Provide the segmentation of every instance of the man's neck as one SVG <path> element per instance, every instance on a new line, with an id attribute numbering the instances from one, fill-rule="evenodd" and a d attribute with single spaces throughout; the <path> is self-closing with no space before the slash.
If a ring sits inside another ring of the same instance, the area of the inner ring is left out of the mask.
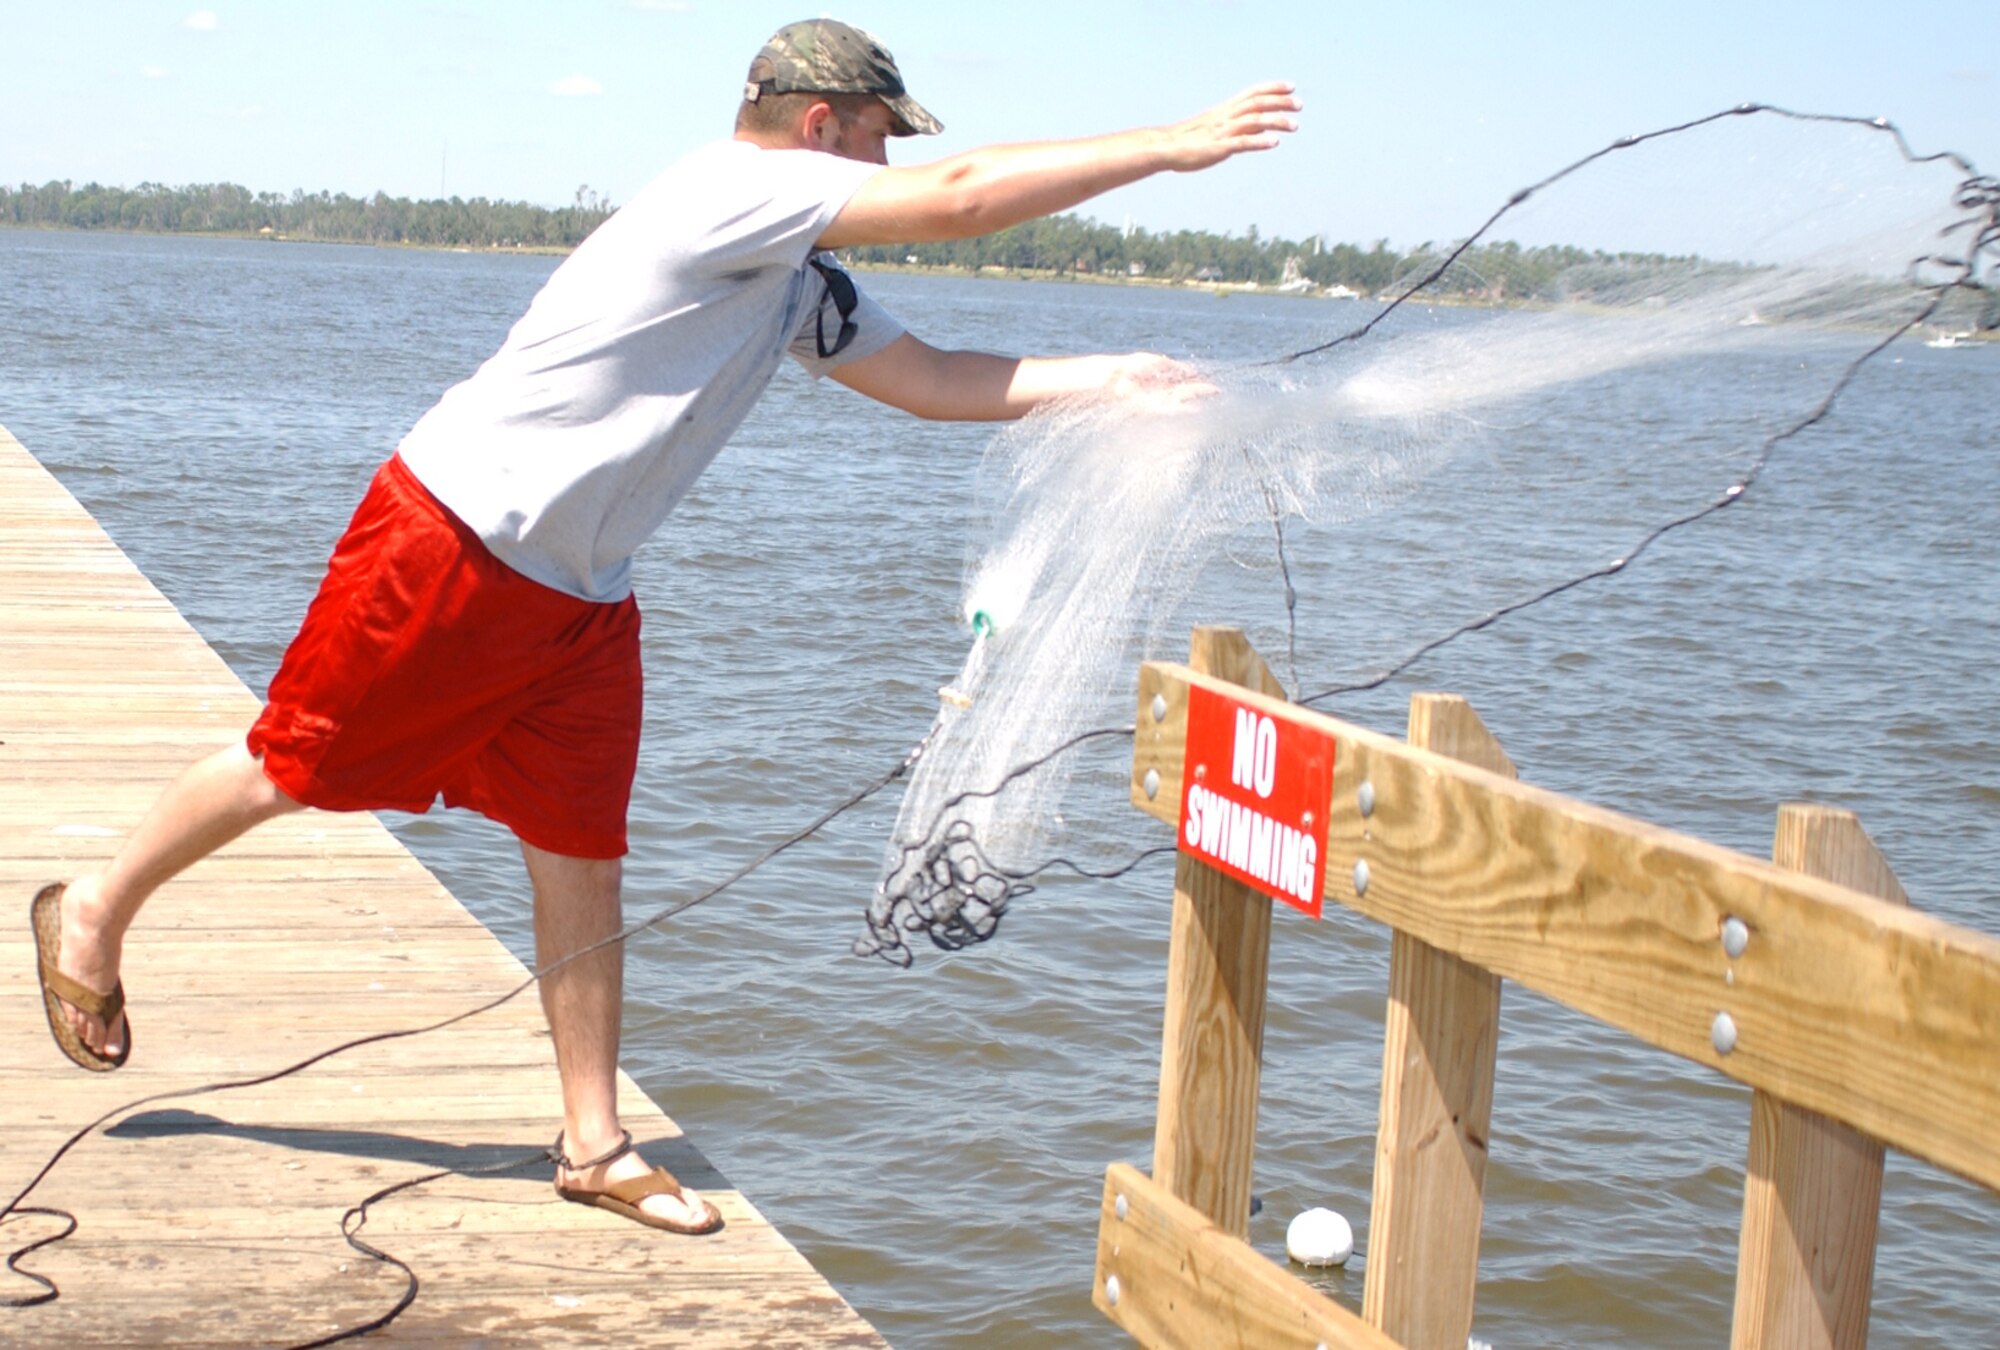
<path id="1" fill-rule="evenodd" d="M 749 131 L 736 131 L 733 136 L 734 140 L 754 145 L 764 149 L 782 150 L 789 149 L 816 149 L 802 135 L 794 134 L 760 133 Z"/>

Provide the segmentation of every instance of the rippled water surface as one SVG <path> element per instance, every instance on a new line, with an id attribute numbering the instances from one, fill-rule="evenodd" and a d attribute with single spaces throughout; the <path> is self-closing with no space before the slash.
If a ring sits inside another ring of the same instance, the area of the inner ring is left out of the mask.
<path id="1" fill-rule="evenodd" d="M 625 1063 L 717 1163 L 898 1346 L 1113 1344 L 1120 1338 L 1087 1301 L 1103 1166 L 1149 1155 L 1172 873 L 1156 862 L 1115 883 L 1048 882 L 985 948 L 898 971 L 847 954 L 894 816 L 883 797 L 633 948 Z M 1531 781 L 1766 856 L 1779 801 L 1813 799 L 1857 810 L 1919 907 L 1962 924 L 2000 932 L 2000 581 L 2000 348 L 1933 350 L 1905 341 L 1865 370 L 1829 421 L 1784 448 L 1749 500 L 1657 547 L 1632 569 L 1453 644 L 1383 691 L 1335 705 L 1338 714 L 1397 733 L 1413 689 L 1467 695 Z M 544 258 L 0 231 L 0 418 L 85 504 L 254 689 L 264 687 L 364 482 L 414 418 L 491 351 L 555 262 Z M 700 889 L 895 763 L 923 733 L 968 640 L 956 614 L 985 430 L 918 423 L 790 370 L 638 563 L 650 700 L 627 873 L 633 914 Z M 1514 989 L 1506 994 L 1476 1332 L 1499 1346 L 1712 1345 L 1727 1340 L 1749 1102 L 1747 1091 Z M 1296 543 L 1305 685 L 1368 669 L 1566 565 L 1615 557 L 1644 528 L 1722 487 L 1728 469 L 1694 454 L 1646 453 L 1649 397 L 1700 421 L 1702 391 L 1645 374 L 1551 393 L 1506 441 L 1541 467 L 1474 453 L 1392 508 Z M 1363 1257 L 1319 1282 L 1359 1306 L 1386 981 L 1386 931 L 1336 912 L 1319 925 L 1282 911 L 1276 924 L 1252 1240 L 1277 1255 L 1291 1214 L 1324 1203 L 1354 1219 Z M 881 275 L 866 284 L 918 332 L 942 344 L 1057 352 L 1145 347 L 1222 360 L 1271 355 L 1328 338 L 1364 313 L 1332 302 L 1143 289 Z M 1993 1344 L 2000 1319 L 2000 1211 L 1986 1192 L 1892 1155 L 1874 1305 L 1875 1345 Z M 527 888 L 507 838 L 475 817 L 437 813 L 391 826 L 515 952 L 528 953 Z M 1123 753 L 1093 757 L 1065 808 L 1136 853 L 1166 833 L 1126 806 Z M 1249 625 L 1267 652 L 1283 647 L 1281 592 L 1263 559 L 1247 556 L 1200 618 Z"/>

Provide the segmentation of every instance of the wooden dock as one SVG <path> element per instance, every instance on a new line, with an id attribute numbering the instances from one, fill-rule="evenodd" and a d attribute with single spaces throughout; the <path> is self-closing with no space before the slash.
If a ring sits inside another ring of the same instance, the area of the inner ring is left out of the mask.
<path id="1" fill-rule="evenodd" d="M 357 1035 L 430 1024 L 495 996 L 523 980 L 526 971 L 372 816 L 304 812 L 266 826 L 165 887 L 148 906 L 128 943 L 124 976 L 134 1023 L 133 1061 L 118 1074 L 88 1075 L 67 1064 L 45 1031 L 25 910 L 36 888 L 104 858 L 174 774 L 247 728 L 258 701 L 62 487 L 0 426 L 0 891 L 16 909 L 0 930 L 0 1194 L 14 1195 L 70 1133 L 101 1113 L 142 1096 L 272 1071 Z M 276 1084 L 145 1107 L 82 1142 L 25 1203 L 68 1209 L 80 1223 L 74 1236 L 23 1261 L 60 1285 L 61 1298 L 30 1309 L 0 1307 L 0 1346 L 273 1346 L 307 1341 L 378 1318 L 403 1294 L 402 1274 L 353 1252 L 339 1234 L 343 1211 L 383 1186 L 436 1169 L 487 1167 L 546 1147 L 561 1121 L 556 1073 L 534 992 L 445 1032 L 363 1049 Z M 626 1078 L 620 1108 L 649 1153 L 716 1201 L 728 1226 L 705 1239 L 663 1235 L 556 1198 L 546 1163 L 495 1177 L 449 1177 L 380 1205 L 363 1236 L 410 1264 L 423 1282 L 416 1304 L 366 1345 L 881 1346 L 886 1343 Z M 0 1250 L 11 1251 L 61 1225 L 27 1214 L 0 1223 Z M 34 1284 L 0 1270 L 0 1298 L 33 1295 Z"/>

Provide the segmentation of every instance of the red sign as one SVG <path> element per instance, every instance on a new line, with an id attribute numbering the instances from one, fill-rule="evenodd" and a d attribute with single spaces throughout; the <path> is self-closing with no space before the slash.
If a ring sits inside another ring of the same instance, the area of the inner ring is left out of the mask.
<path id="1" fill-rule="evenodd" d="M 1299 723 L 1277 719 L 1204 687 L 1190 685 L 1180 813 L 1179 849 L 1317 918 L 1321 916 L 1322 866 L 1326 855 L 1335 748 L 1333 735 Z"/>

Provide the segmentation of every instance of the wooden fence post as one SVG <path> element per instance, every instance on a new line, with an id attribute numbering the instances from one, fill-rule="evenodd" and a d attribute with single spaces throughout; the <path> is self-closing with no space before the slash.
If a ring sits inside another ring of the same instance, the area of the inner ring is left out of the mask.
<path id="1" fill-rule="evenodd" d="M 1386 1042 L 1364 1291 L 1364 1319 L 1408 1347 L 1459 1350 L 1467 1344 L 1473 1313 L 1501 993 L 1501 978 L 1398 930 L 1392 934 Z M 1515 767 L 1466 700 L 1450 695 L 1418 694 L 1411 699 L 1408 742 L 1514 779 Z"/>
<path id="2" fill-rule="evenodd" d="M 1177 858 L 1153 1175 L 1173 1196 L 1195 1207 L 1225 1232 L 1247 1237 L 1266 1000 L 1272 899 L 1183 852 Z M 1201 626 L 1194 630 L 1189 665 L 1194 669 L 1281 699 L 1285 692 L 1239 629 Z"/>
<path id="3" fill-rule="evenodd" d="M 1754 1094 L 1732 1343 L 1733 1350 L 1845 1350 L 1866 1345 L 1883 1171 L 1883 1145 L 1849 1127 L 1760 1090 Z M 1773 857 L 1781 865 L 1907 906 L 1908 897 L 1852 812 L 1789 802 L 1780 807 Z M 1748 937 L 1752 954 L 1758 936 Z"/>

